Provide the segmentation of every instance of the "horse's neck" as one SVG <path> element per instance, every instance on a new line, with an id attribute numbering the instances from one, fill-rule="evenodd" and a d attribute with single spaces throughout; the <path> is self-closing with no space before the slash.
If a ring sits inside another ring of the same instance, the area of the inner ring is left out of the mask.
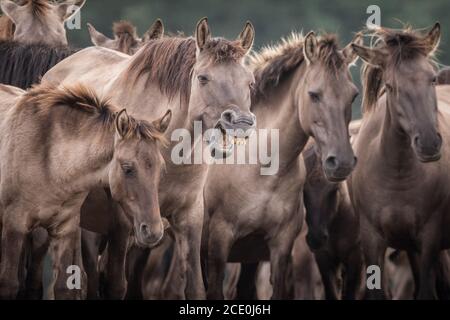
<path id="1" fill-rule="evenodd" d="M 71 192 L 78 192 L 87 191 L 95 187 L 106 187 L 109 183 L 109 166 L 114 154 L 114 132 L 106 132 L 99 134 L 96 128 L 92 128 L 92 134 L 85 132 L 82 137 L 74 138 L 69 137 L 61 139 L 52 149 L 50 156 L 54 165 L 54 171 L 52 175 L 54 179 L 63 185 L 65 189 L 70 189 Z M 87 140 L 86 135 L 92 138 Z"/>
<path id="2" fill-rule="evenodd" d="M 379 147 L 379 154 L 383 163 L 383 167 L 397 174 L 401 173 L 408 174 L 409 171 L 414 170 L 415 158 L 414 152 L 411 146 L 411 143 L 408 137 L 402 130 L 397 117 L 390 102 L 386 98 L 383 102 L 385 110 L 381 128 L 381 135 Z"/>
<path id="3" fill-rule="evenodd" d="M 273 89 L 268 96 L 255 104 L 252 109 L 256 116 L 258 125 L 258 129 L 275 129 L 279 130 L 280 169 L 290 166 L 296 159 L 302 151 L 309 138 L 301 126 L 299 118 L 299 103 L 295 93 L 299 82 L 303 83 L 302 79 L 303 75 L 302 68 L 299 68 L 295 73 L 281 83 L 278 87 Z"/>

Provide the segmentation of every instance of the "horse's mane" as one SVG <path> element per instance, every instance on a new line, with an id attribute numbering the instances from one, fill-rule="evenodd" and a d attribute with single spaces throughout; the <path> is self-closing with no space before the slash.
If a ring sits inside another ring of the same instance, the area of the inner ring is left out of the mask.
<path id="1" fill-rule="evenodd" d="M 124 20 L 113 23 L 113 31 L 114 35 L 118 41 L 118 50 L 128 54 L 132 54 L 131 49 L 138 45 L 137 37 L 138 38 L 137 34 L 136 27 L 129 22 Z"/>
<path id="2" fill-rule="evenodd" d="M 123 20 L 116 22 L 114 22 L 113 27 L 113 32 L 115 36 L 119 37 L 125 35 L 125 34 L 134 38 L 137 38 L 137 33 L 136 28 L 131 22 Z"/>
<path id="3" fill-rule="evenodd" d="M 6 15 L 1 15 L 0 18 L 0 40 L 9 40 L 13 39 L 15 28 L 15 26 L 12 20 Z"/>
<path id="4" fill-rule="evenodd" d="M 430 47 L 430 43 L 417 31 L 407 26 L 406 28 L 399 30 L 384 28 L 378 28 L 370 33 L 369 36 L 372 37 L 372 47 L 380 49 L 387 50 L 389 57 L 388 65 L 385 69 L 395 73 L 398 67 L 403 61 L 415 59 L 419 56 L 429 56 L 432 64 L 434 56 L 431 52 L 433 48 Z M 383 74 L 383 70 L 379 67 L 364 63 L 362 70 L 361 77 L 364 89 L 363 100 L 363 112 L 370 111 L 374 109 L 377 103 L 379 97 L 384 91 Z"/>
<path id="5" fill-rule="evenodd" d="M 323 175 L 323 171 L 319 156 L 318 156 L 316 148 L 316 144 L 313 139 L 309 139 L 309 140 L 302 153 L 305 165 L 307 179 L 311 182 L 322 179 Z"/>
<path id="6" fill-rule="evenodd" d="M 149 42 L 133 57 L 133 61 L 126 73 L 133 83 L 145 75 L 147 83 L 153 82 L 158 84 L 160 91 L 171 99 L 179 93 L 184 102 L 188 101 L 190 93 L 191 76 L 196 59 L 196 46 L 195 39 L 191 37 L 186 38 L 176 36 L 172 37 L 167 37 Z M 213 38 L 207 42 L 202 50 L 202 54 L 208 55 L 213 63 L 232 61 L 238 61 L 244 57 L 246 52 L 242 47 L 238 41 L 231 41 L 221 38 Z"/>
<path id="7" fill-rule="evenodd" d="M 15 41 L 0 41 L 0 83 L 16 86 L 25 89 L 30 87 L 34 84 L 39 83 L 42 77 L 46 72 L 60 61 L 76 52 L 77 51 L 66 46 L 50 46 L 46 44 L 25 44 Z"/>
<path id="8" fill-rule="evenodd" d="M 252 54 L 249 61 L 250 67 L 253 69 L 256 81 L 254 93 L 254 98 L 257 100 L 267 95 L 267 91 L 278 86 L 289 73 L 301 65 L 305 59 L 303 53 L 304 38 L 302 34 L 293 32 L 288 38 L 284 38 L 276 45 L 263 48 L 261 52 Z M 337 37 L 331 34 L 325 34 L 318 39 L 318 58 L 325 63 L 327 67 L 334 72 L 339 69 L 345 64 L 344 59 L 339 49 Z"/>
<path id="9" fill-rule="evenodd" d="M 42 116 L 46 116 L 56 108 L 64 108 L 65 112 L 69 113 L 75 111 L 85 115 L 86 123 L 79 123 L 80 128 L 85 124 L 91 127 L 104 128 L 111 131 L 115 130 L 115 121 L 118 114 L 118 108 L 110 103 L 110 99 L 100 97 L 91 89 L 81 84 L 77 84 L 69 87 L 65 87 L 44 84 L 35 86 L 24 95 L 19 105 L 29 109 L 32 106 L 38 109 L 36 113 Z M 143 120 L 137 120 L 129 115 L 130 123 L 127 135 L 123 138 L 134 138 L 165 142 L 163 134 L 157 130 L 153 124 Z"/>
<path id="10" fill-rule="evenodd" d="M 51 8 L 51 7 L 50 3 L 46 0 L 28 0 L 25 5 L 30 6 L 33 16 L 39 19 L 40 19 L 44 18 L 46 14 Z"/>

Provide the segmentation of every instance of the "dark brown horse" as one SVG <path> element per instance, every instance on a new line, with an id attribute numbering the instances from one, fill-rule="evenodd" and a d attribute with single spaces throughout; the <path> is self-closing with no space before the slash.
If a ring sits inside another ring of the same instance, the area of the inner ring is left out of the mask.
<path id="1" fill-rule="evenodd" d="M 330 300 L 343 299 L 357 299 L 362 283 L 363 257 L 360 245 L 359 228 L 359 221 L 354 212 L 348 193 L 346 182 L 334 183 L 329 181 L 324 175 L 321 163 L 317 154 L 316 145 L 312 143 L 303 153 L 307 175 L 304 191 L 304 200 L 306 212 L 306 221 L 308 225 L 307 243 L 313 252 L 320 271 L 325 291 L 326 299 Z M 342 286 L 338 285 L 342 279 Z"/>

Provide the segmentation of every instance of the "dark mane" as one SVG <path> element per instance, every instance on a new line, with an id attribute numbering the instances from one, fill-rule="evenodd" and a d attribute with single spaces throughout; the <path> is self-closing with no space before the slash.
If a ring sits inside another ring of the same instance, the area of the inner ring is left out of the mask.
<path id="1" fill-rule="evenodd" d="M 28 6 L 30 6 L 33 16 L 39 19 L 42 19 L 51 8 L 50 3 L 46 0 L 28 0 L 26 4 Z"/>
<path id="2" fill-rule="evenodd" d="M 46 44 L 25 44 L 14 41 L 0 41 L 0 83 L 16 86 L 26 90 L 34 84 L 39 83 L 43 75 L 52 67 L 62 60 L 76 52 L 75 50 L 65 46 L 50 46 Z"/>
<path id="3" fill-rule="evenodd" d="M 398 67 L 403 61 L 411 60 L 421 56 L 429 56 L 431 51 L 430 44 L 419 32 L 408 27 L 403 30 L 397 30 L 385 28 L 379 28 L 369 35 L 374 38 L 374 44 L 372 47 L 380 49 L 387 50 L 389 58 L 388 64 L 385 69 L 395 74 Z M 363 82 L 364 91 L 363 98 L 363 112 L 373 110 L 377 103 L 379 96 L 383 93 L 384 87 L 383 80 L 384 76 L 381 68 L 364 63 L 362 70 L 361 78 Z M 433 57 L 431 54 L 431 63 Z"/>
<path id="4" fill-rule="evenodd" d="M 138 45 L 136 27 L 131 24 L 130 22 L 126 21 L 120 21 L 113 24 L 113 32 L 115 37 L 118 41 L 118 50 L 128 54 L 132 54 L 132 49 Z"/>
<path id="5" fill-rule="evenodd" d="M 128 75 L 133 83 L 145 75 L 147 83 L 153 82 L 157 83 L 162 93 L 166 95 L 171 99 L 179 93 L 184 102 L 188 101 L 190 93 L 191 74 L 196 60 L 196 44 L 193 37 L 186 38 L 174 36 L 176 37 L 167 37 L 149 42 L 135 56 L 128 70 Z M 238 61 L 245 56 L 245 50 L 236 42 L 229 41 L 221 38 L 214 38 L 205 44 L 202 54 L 208 55 L 213 63 L 217 63 L 229 61 Z"/>
<path id="6" fill-rule="evenodd" d="M 80 84 L 69 87 L 58 87 L 50 85 L 39 85 L 34 87 L 27 92 L 22 99 L 20 105 L 29 108 L 30 104 L 38 108 L 38 114 L 45 115 L 55 108 L 65 108 L 65 112 L 69 113 L 73 111 L 77 111 L 86 114 L 86 124 L 96 127 L 103 127 L 108 130 L 115 131 L 115 120 L 118 114 L 118 108 L 111 104 L 109 98 L 101 98 L 91 89 Z M 129 115 L 130 123 L 128 133 L 124 138 L 131 138 L 146 139 L 165 142 L 163 134 L 158 131 L 153 124 L 143 120 L 137 120 Z M 79 123 L 81 128 L 84 123 Z"/>
<path id="7" fill-rule="evenodd" d="M 306 171 L 307 181 L 313 182 L 317 180 L 321 180 L 323 176 L 323 171 L 319 156 L 317 155 L 316 145 L 314 141 L 310 139 L 303 152 L 302 153 L 304 160 Z"/>
<path id="8" fill-rule="evenodd" d="M 277 45 L 264 48 L 260 53 L 254 53 L 250 60 L 250 64 L 254 72 L 256 81 L 254 93 L 254 99 L 257 100 L 267 95 L 267 91 L 277 87 L 290 72 L 294 70 L 302 64 L 304 60 L 303 49 L 304 39 L 302 35 L 297 33 L 292 33 L 290 37 L 284 39 Z M 345 65 L 344 58 L 340 52 L 336 35 L 322 35 L 318 40 L 318 57 L 334 74 Z"/>
<path id="9" fill-rule="evenodd" d="M 131 23 L 129 21 L 121 20 L 122 21 L 114 22 L 113 27 L 113 32 L 115 36 L 119 37 L 124 35 L 125 34 L 130 36 L 134 38 L 137 38 L 137 34 L 136 27 Z"/>

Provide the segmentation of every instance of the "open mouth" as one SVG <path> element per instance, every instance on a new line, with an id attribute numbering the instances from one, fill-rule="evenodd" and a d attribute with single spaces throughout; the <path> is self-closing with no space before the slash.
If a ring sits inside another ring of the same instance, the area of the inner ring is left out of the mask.
<path id="1" fill-rule="evenodd" d="M 235 145 L 240 146 L 246 145 L 248 140 L 249 136 L 248 134 L 240 134 L 236 133 L 232 130 L 225 130 L 220 122 L 215 126 L 212 136 L 208 137 L 207 142 L 211 150 L 212 157 L 220 159 L 221 158 L 226 158 L 231 155 Z"/>

